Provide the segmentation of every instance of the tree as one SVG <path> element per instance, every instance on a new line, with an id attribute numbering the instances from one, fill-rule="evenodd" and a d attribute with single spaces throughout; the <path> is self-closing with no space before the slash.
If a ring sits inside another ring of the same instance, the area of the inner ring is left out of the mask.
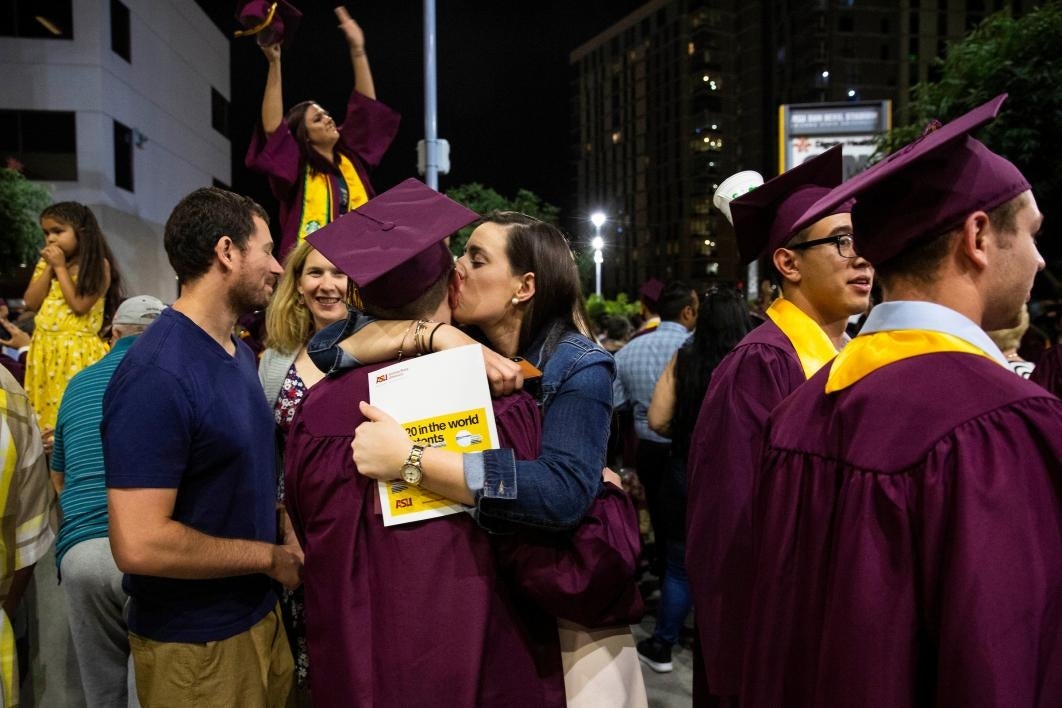
<path id="1" fill-rule="evenodd" d="M 514 199 L 509 200 L 491 188 L 475 182 L 455 187 L 446 191 L 448 197 L 482 215 L 486 215 L 493 211 L 518 211 L 552 224 L 557 224 L 560 209 L 546 202 L 529 190 L 519 188 Z M 467 227 L 459 231 L 457 235 L 451 238 L 450 249 L 457 256 L 463 254 L 465 245 L 473 227 Z"/>
<path id="2" fill-rule="evenodd" d="M 36 262 L 42 243 L 42 237 L 38 222 L 39 213 L 51 203 L 51 195 L 47 189 L 26 179 L 18 170 L 0 167 L 0 262 L 5 270 L 27 263 Z"/>
<path id="3" fill-rule="evenodd" d="M 879 153 L 888 154 L 917 138 L 929 120 L 948 121 L 1004 92 L 1010 93 L 998 118 L 979 132 L 978 137 L 992 149 L 1014 162 L 1029 180 L 1041 210 L 1062 200 L 1062 172 L 1058 169 L 1057 149 L 1062 140 L 1062 1 L 1051 0 L 1016 20 L 1006 11 L 989 16 L 962 41 L 949 46 L 946 57 L 937 61 L 940 80 L 917 84 L 912 90 L 911 121 L 891 131 L 879 142 Z M 1045 235 L 1039 242 L 1049 268 L 1038 281 L 1039 296 L 1062 296 L 1062 245 Z M 1048 221 L 1046 227 L 1055 231 L 1052 221 Z"/>

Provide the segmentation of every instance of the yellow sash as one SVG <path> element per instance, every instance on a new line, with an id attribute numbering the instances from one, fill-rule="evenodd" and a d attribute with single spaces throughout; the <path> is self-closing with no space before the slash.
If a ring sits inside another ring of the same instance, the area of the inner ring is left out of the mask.
<path id="1" fill-rule="evenodd" d="M 911 329 L 877 332 L 859 336 L 852 340 L 836 358 L 827 381 L 825 392 L 829 394 L 842 390 L 878 369 L 901 360 L 921 355 L 940 352 L 956 352 L 982 356 L 999 364 L 997 360 L 976 346 L 956 336 L 935 331 Z"/>
<path id="2" fill-rule="evenodd" d="M 812 376 L 837 355 L 837 351 L 830 339 L 819 325 L 795 305 L 783 298 L 778 298 L 768 309 L 766 314 L 784 333 L 795 349 L 806 379 Z"/>
<path id="3" fill-rule="evenodd" d="M 303 201 L 297 238 L 297 242 L 301 243 L 307 235 L 329 223 L 338 212 L 338 195 L 333 193 L 333 181 L 325 174 L 306 166 L 304 170 L 304 180 Z M 353 163 L 343 155 L 339 153 L 339 168 L 348 190 L 348 212 L 367 202 L 368 198 L 366 189 L 359 177 Z"/>

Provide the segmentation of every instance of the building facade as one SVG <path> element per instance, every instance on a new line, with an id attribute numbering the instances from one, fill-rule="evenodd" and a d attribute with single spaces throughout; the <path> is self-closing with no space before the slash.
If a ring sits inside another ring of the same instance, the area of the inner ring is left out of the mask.
<path id="1" fill-rule="evenodd" d="M 909 90 L 920 81 L 937 79 L 935 60 L 990 13 L 1008 8 L 1017 15 L 1031 8 L 1031 0 L 756 0 L 653 0 L 571 52 L 573 135 L 577 203 L 580 213 L 605 211 L 603 280 L 606 295 L 632 291 L 649 276 L 686 279 L 698 285 L 714 280 L 742 282 L 746 273 L 739 263 L 732 228 L 710 203 L 719 181 L 739 170 L 754 169 L 770 179 L 779 169 L 779 108 L 780 104 L 892 100 L 895 125 L 906 121 Z"/>
<path id="2" fill-rule="evenodd" d="M 184 195 L 198 187 L 231 183 L 231 146 L 228 137 L 229 41 L 191 0 L 4 0 L 0 28 L 0 138 L 0 158 L 17 160 L 27 178 L 47 185 L 56 201 L 75 200 L 90 206 L 98 217 L 131 293 L 149 293 L 171 302 L 176 295 L 176 282 L 163 248 L 163 226 L 171 210 Z"/>

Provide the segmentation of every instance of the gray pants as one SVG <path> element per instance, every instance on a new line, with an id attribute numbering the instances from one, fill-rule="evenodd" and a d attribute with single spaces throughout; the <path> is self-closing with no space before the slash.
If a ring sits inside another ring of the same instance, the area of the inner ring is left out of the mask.
<path id="1" fill-rule="evenodd" d="M 122 574 L 115 564 L 108 538 L 85 540 L 70 548 L 62 558 L 61 571 L 72 637 L 78 662 L 87 705 L 91 708 L 98 706 L 138 706 L 135 689 L 124 610 L 128 597 L 122 588 Z"/>

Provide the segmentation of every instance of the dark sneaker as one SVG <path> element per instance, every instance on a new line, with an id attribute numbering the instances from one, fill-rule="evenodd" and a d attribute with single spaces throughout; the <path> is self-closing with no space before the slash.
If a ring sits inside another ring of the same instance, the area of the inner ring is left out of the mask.
<path id="1" fill-rule="evenodd" d="M 654 671 L 660 673 L 667 673 L 673 670 L 671 651 L 671 646 L 654 636 L 637 643 L 636 647 L 639 659 Z"/>

